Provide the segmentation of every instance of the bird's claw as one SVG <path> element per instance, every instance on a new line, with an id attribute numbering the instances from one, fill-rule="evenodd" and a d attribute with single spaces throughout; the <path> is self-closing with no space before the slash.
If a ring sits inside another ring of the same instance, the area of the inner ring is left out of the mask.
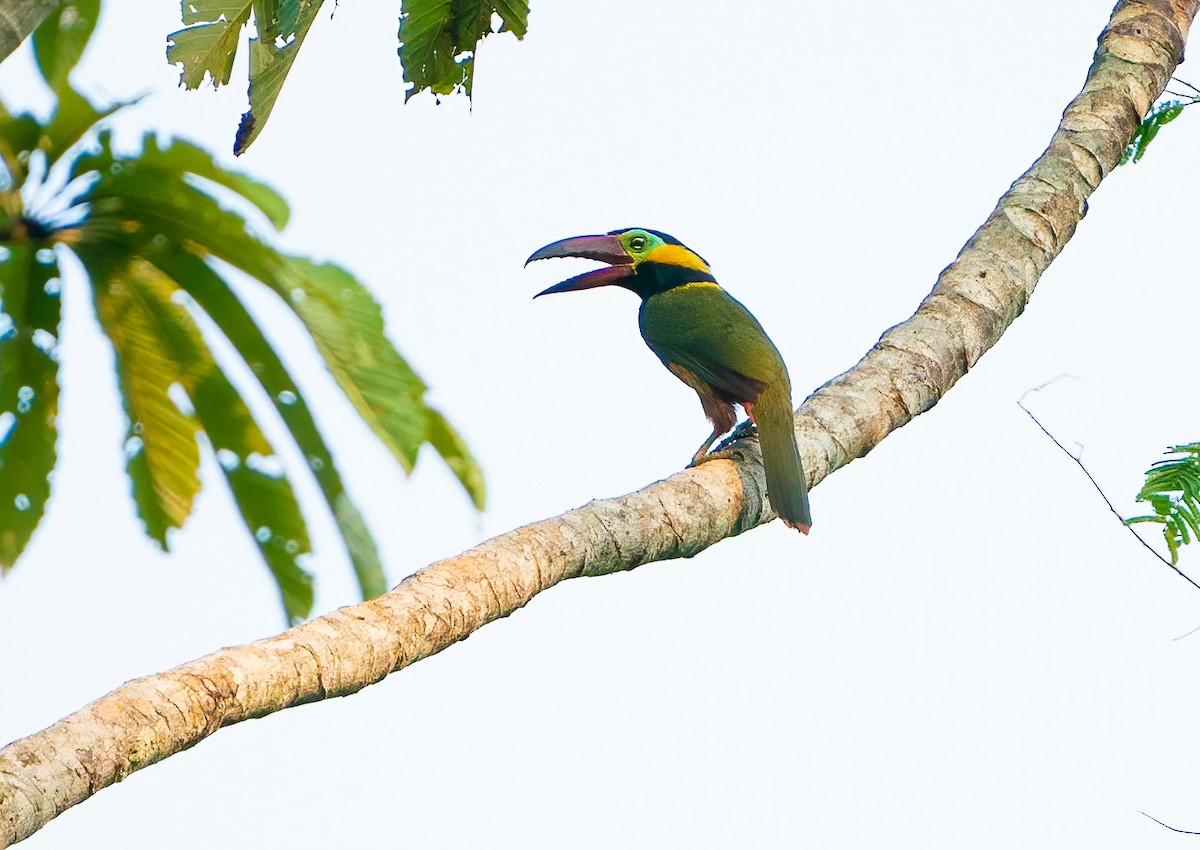
<path id="1" fill-rule="evenodd" d="M 687 468 L 693 468 L 709 461 L 722 459 L 733 460 L 737 459 L 736 451 L 720 449 L 712 452 L 699 453 L 693 457 Z"/>

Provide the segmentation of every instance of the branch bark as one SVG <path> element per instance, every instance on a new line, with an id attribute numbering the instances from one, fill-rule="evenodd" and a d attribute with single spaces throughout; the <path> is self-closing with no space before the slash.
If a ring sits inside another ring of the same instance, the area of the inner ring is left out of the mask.
<path id="1" fill-rule="evenodd" d="M 510 614 L 562 579 L 627 570 L 649 562 L 693 555 L 719 541 L 771 520 L 757 445 L 753 437 L 734 442 L 737 461 L 713 461 L 617 499 L 602 500 L 494 538 L 458 556 L 426 567 L 380 598 L 340 610 L 266 640 L 223 650 L 172 670 L 130 682 L 40 732 L 0 749 L 0 847 L 27 837 L 58 814 L 139 769 L 192 746 L 224 726 L 300 704 L 351 694 L 464 638 L 487 623 Z M 859 363 L 815 392 L 797 412 L 796 427 L 811 485 L 870 450 L 894 430 L 933 406 L 999 338 L 1025 307 L 1040 276 L 1070 238 L 1086 211 L 1086 200 L 1117 163 L 1138 122 L 1164 88 L 1182 56 L 1186 36 L 1200 0 L 1122 0 L 1103 32 L 1083 90 L 1068 106 L 1048 148 L 1006 194 L 908 320 L 887 331 Z"/>
<path id="2" fill-rule="evenodd" d="M 18 2 L 0 5 L 0 62 L 8 57 L 26 38 L 30 36 L 48 15 L 59 6 L 60 0 L 18 0 Z"/>

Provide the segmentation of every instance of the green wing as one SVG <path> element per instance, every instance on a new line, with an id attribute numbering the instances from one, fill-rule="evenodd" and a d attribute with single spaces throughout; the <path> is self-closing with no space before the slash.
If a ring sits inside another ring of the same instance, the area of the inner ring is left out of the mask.
<path id="1" fill-rule="evenodd" d="M 767 385 L 781 380 L 787 383 L 787 373 L 781 357 L 761 326 L 744 306 L 718 286 L 710 283 L 692 283 L 653 295 L 644 302 L 638 318 L 644 340 L 665 365 L 677 364 L 694 373 L 728 402 L 754 402 Z"/>

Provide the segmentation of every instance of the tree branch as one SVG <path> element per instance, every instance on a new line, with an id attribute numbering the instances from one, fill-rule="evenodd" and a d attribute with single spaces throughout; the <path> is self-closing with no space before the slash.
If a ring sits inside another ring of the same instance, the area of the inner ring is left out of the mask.
<path id="1" fill-rule="evenodd" d="M 0 846 L 26 838 L 59 813 L 137 770 L 192 746 L 221 727 L 297 705 L 357 691 L 464 638 L 488 622 L 511 614 L 539 593 L 567 578 L 610 573 L 669 558 L 690 557 L 715 543 L 771 520 L 756 441 L 751 438 L 736 442 L 737 461 L 712 461 L 620 498 L 600 501 L 494 538 L 465 553 L 423 569 L 380 598 L 340 610 L 261 642 L 222 650 L 167 672 L 130 682 L 46 729 L 0 750 Z M 807 400 L 795 418 L 802 454 L 812 484 L 870 450 L 892 431 L 933 406 L 997 340 L 1024 308 L 1040 276 L 1071 237 L 1092 192 L 1117 163 L 1137 124 L 1172 77 L 1200 0 L 1122 0 L 1105 29 L 1082 92 L 1068 106 L 1047 150 L 1004 196 L 909 320 L 889 330 L 854 368 L 824 385 Z"/>
<path id="2" fill-rule="evenodd" d="M 1136 540 L 1158 560 L 1199 590 L 1200 585 L 1180 568 L 1162 555 L 1132 527 L 1116 508 L 1103 489 L 1082 461 L 1082 444 L 1076 443 L 1080 448 L 1080 454 L 1072 453 L 1034 414 L 1024 403 L 1024 399 L 1031 393 L 1039 391 L 1054 381 L 1050 381 L 1045 384 L 1029 389 L 1018 399 L 1017 404 L 1043 433 L 1047 437 L 1078 466 L 1105 503 L 1109 511 Z"/>
<path id="3" fill-rule="evenodd" d="M 48 15 L 60 5 L 60 0 L 19 0 L 0 5 L 0 62 L 8 57 L 26 38 L 30 36 Z"/>

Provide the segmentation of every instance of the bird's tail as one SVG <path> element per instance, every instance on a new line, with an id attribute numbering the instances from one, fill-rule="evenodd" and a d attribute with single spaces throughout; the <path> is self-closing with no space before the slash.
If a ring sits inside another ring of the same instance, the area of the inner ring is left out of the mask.
<path id="1" fill-rule="evenodd" d="M 776 382 L 767 387 L 754 406 L 753 411 L 758 430 L 763 458 L 768 497 L 773 508 L 788 526 L 807 534 L 812 523 L 805 475 L 795 437 L 792 409 L 787 385 Z"/>

